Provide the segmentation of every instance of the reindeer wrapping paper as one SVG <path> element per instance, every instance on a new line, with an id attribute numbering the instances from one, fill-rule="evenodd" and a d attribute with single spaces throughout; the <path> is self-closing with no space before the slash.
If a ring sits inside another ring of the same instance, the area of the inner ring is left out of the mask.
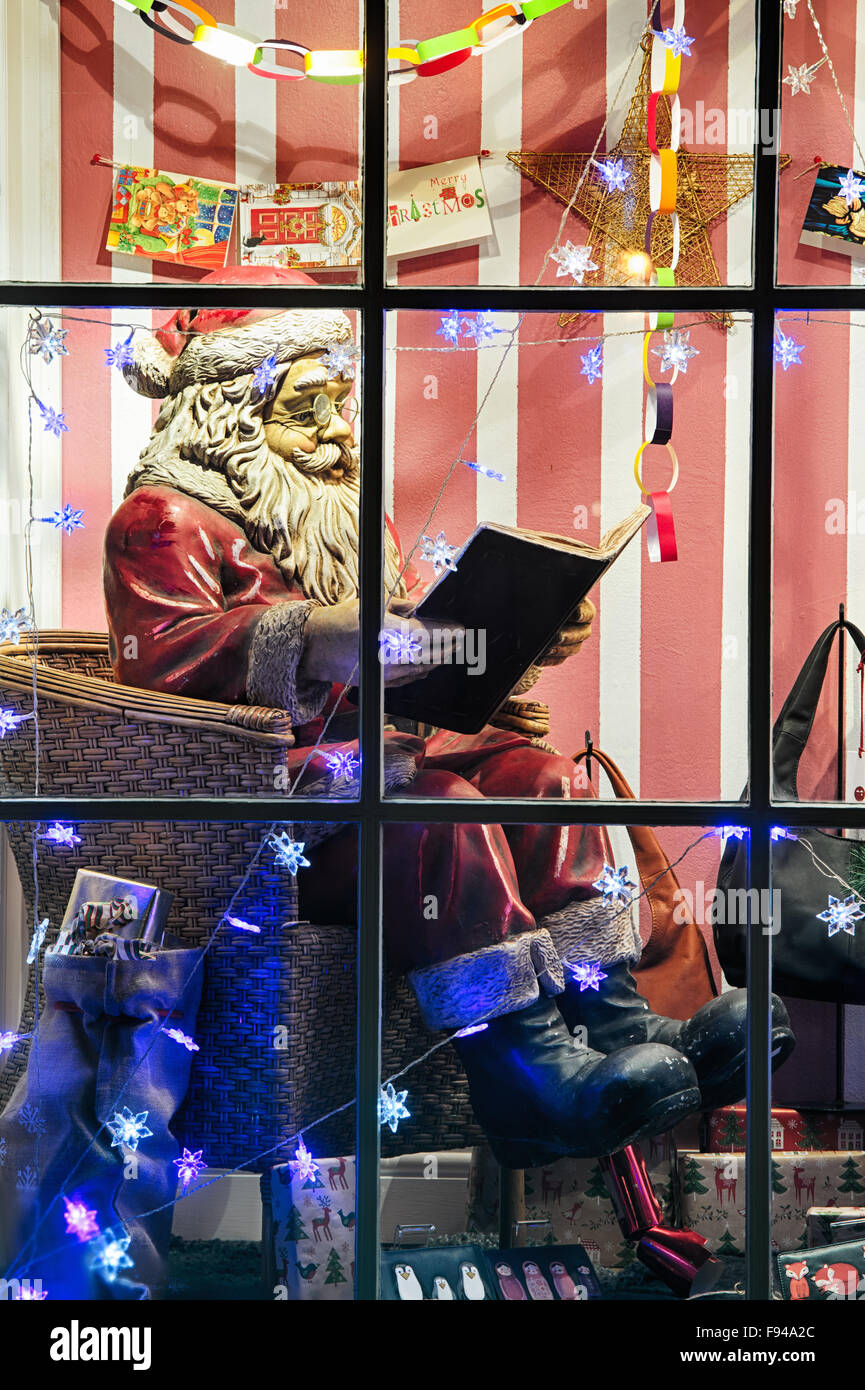
<path id="1" fill-rule="evenodd" d="M 807 1214 L 811 1207 L 854 1207 L 862 1202 L 865 1191 L 865 1151 L 806 1152 L 775 1152 L 772 1157 L 773 1215 L 773 1246 L 778 1251 L 804 1250 L 808 1243 Z M 707 1239 L 711 1249 L 721 1255 L 743 1255 L 745 1247 L 745 1157 L 739 1153 L 709 1153 L 685 1152 L 678 1155 L 676 1223 L 696 1230 Z"/>
<path id="2" fill-rule="evenodd" d="M 270 1172 L 270 1184 L 277 1287 L 283 1285 L 287 1299 L 349 1300 L 353 1298 L 355 1247 L 355 1162 L 353 1158 L 316 1159 L 318 1171 L 312 1179 L 300 1180 L 288 1164 L 278 1165 Z"/>

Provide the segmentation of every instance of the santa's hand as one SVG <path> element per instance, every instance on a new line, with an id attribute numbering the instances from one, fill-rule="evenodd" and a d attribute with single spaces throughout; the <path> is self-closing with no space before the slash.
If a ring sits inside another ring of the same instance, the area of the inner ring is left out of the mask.
<path id="1" fill-rule="evenodd" d="M 556 636 L 548 649 L 538 660 L 538 666 L 550 666 L 560 664 L 578 651 L 586 639 L 590 636 L 593 619 L 596 615 L 596 609 L 589 599 L 585 597 L 571 616 L 570 620 Z"/>
<path id="2" fill-rule="evenodd" d="M 448 658 L 450 640 L 463 631 L 460 627 L 426 623 L 410 615 L 414 606 L 410 600 L 394 599 L 389 603 L 380 637 L 380 656 L 385 685 L 402 684 L 419 679 Z M 349 600 L 334 605 L 317 607 L 312 610 L 306 624 L 303 655 L 298 666 L 298 678 L 302 680 L 344 684 L 357 682 L 359 660 L 359 606 L 357 600 Z"/>
<path id="3" fill-rule="evenodd" d="M 405 684 L 420 679 L 436 666 L 453 660 L 454 645 L 464 638 L 464 630 L 460 625 L 425 622 L 413 616 L 415 604 L 413 600 L 393 598 L 388 602 L 382 629 L 379 635 L 379 659 L 382 666 L 385 686 Z"/>

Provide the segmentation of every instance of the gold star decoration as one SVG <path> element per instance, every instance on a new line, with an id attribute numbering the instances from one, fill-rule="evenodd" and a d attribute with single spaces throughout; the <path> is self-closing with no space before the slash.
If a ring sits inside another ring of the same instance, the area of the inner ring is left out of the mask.
<path id="1" fill-rule="evenodd" d="M 650 211 L 649 186 L 651 152 L 647 140 L 647 110 L 651 87 L 651 40 L 646 37 L 641 72 L 618 143 L 604 156 L 576 153 L 509 152 L 508 157 L 523 174 L 567 206 L 580 180 L 584 178 L 571 210 L 588 223 L 587 243 L 598 269 L 586 273 L 582 283 L 588 286 L 615 286 L 642 280 L 639 267 L 644 266 L 645 231 Z M 680 146 L 677 159 L 677 209 L 680 226 L 680 255 L 675 274 L 678 286 L 718 286 L 722 284 L 709 237 L 709 226 L 753 191 L 754 163 L 752 154 L 695 153 Z M 672 219 L 659 215 L 652 231 L 652 258 L 658 266 L 671 263 L 673 246 Z M 659 100 L 657 110 L 657 142 L 660 149 L 669 145 L 671 123 L 669 98 Z M 624 190 L 611 191 L 597 166 L 602 161 L 610 164 L 621 161 L 627 180 Z M 710 317 L 727 327 L 732 320 L 727 314 L 714 314 Z M 580 314 L 561 314 L 560 326 L 576 321 Z M 779 168 L 790 164 L 790 156 L 780 155 Z"/>

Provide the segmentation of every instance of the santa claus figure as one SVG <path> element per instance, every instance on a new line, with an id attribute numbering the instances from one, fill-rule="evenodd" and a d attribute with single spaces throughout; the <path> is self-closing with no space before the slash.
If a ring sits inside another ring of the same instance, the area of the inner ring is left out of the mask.
<path id="1" fill-rule="evenodd" d="M 320 787 L 333 752 L 358 754 L 356 712 L 344 695 L 358 665 L 358 539 L 359 457 L 352 430 L 354 377 L 351 325 L 340 311 L 305 308 L 177 312 L 151 339 L 137 341 L 125 377 L 137 391 L 165 402 L 105 536 L 105 594 L 116 680 L 182 696 L 277 707 L 289 711 L 297 741 L 287 758 L 299 792 Z M 735 1102 L 745 1091 L 745 995 L 737 990 L 709 1003 L 687 1024 L 656 1017 L 638 993 L 629 970 L 641 951 L 632 911 L 603 901 L 594 885 L 605 869 L 604 839 L 595 826 L 425 824 L 420 820 L 384 829 L 384 935 L 389 962 L 407 973 L 426 1023 L 434 1030 L 475 1030 L 454 1041 L 469 1077 L 474 1109 L 501 1163 L 529 1167 L 569 1154 L 600 1155 L 669 1128 L 690 1111 Z M 429 738 L 385 731 L 385 776 L 390 790 L 422 798 L 563 797 L 573 786 L 572 763 L 516 732 L 489 727 L 474 737 L 439 731 Z M 356 903 L 355 839 L 350 829 L 323 841 L 299 876 L 304 916 L 322 924 L 351 921 Z M 389 524 L 385 544 L 386 625 L 424 631 L 411 613 L 420 588 Z M 587 603 L 545 659 L 558 661 L 576 653 L 589 634 L 593 609 Z M 780 1002 L 773 1021 L 775 1053 L 786 1055 L 793 1040 Z M 384 665 L 385 684 L 422 678 L 428 666 Z M 302 273 L 267 269 L 267 279 L 310 283 Z M 218 277 L 248 280 L 263 273 L 241 268 Z M 589 1046 L 576 1046 L 571 1032 L 587 1027 Z M 431 662 L 443 644 L 423 644 Z"/>

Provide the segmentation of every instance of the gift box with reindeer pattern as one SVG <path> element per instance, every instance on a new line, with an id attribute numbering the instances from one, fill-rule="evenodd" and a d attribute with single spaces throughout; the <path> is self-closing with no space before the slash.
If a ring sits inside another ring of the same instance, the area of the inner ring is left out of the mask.
<path id="1" fill-rule="evenodd" d="M 277 1165 L 266 1175 L 268 1200 L 265 1205 L 271 1227 L 269 1244 L 273 1255 L 272 1277 L 275 1298 L 350 1301 L 353 1297 L 355 1246 L 355 1159 L 349 1158 L 315 1159 L 316 1171 L 308 1176 L 287 1164 Z"/>

